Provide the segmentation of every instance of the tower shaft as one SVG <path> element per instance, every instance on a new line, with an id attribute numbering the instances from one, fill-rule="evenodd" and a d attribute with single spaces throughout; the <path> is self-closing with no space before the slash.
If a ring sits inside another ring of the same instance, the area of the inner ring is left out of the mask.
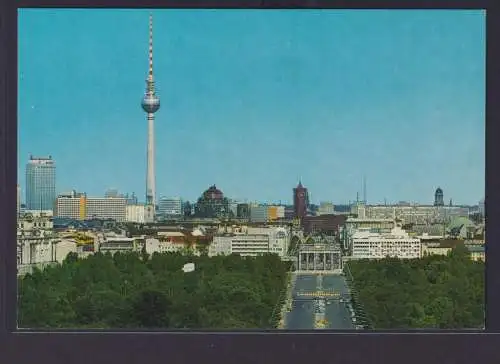
<path id="1" fill-rule="evenodd" d="M 146 203 L 149 205 L 154 205 L 156 200 L 155 181 L 155 147 L 154 124 L 154 113 L 147 113 L 148 126 L 148 130 L 147 153 L 147 174 L 146 187 L 147 191 L 146 196 Z"/>

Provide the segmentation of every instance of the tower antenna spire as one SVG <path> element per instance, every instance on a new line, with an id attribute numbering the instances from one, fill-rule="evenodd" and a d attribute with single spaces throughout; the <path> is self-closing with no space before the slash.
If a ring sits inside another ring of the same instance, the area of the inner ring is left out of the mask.
<path id="1" fill-rule="evenodd" d="M 151 12 L 149 15 L 149 68 L 148 79 L 149 83 L 154 81 L 153 76 L 153 16 Z"/>

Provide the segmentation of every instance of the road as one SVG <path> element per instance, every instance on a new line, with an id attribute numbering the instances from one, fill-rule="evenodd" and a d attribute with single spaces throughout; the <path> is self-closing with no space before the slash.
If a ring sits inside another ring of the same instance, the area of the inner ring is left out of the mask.
<path id="1" fill-rule="evenodd" d="M 291 330 L 311 330 L 315 328 L 315 322 L 319 316 L 327 320 L 324 329 L 353 329 L 354 327 L 351 320 L 349 311 L 345 303 L 340 302 L 339 298 L 327 298 L 322 301 L 326 303 L 321 310 L 318 300 L 313 297 L 302 296 L 305 293 L 320 291 L 333 291 L 342 294 L 347 294 L 347 286 L 343 276 L 337 275 L 326 275 L 319 277 L 314 274 L 300 274 L 296 278 L 292 293 L 292 299 L 291 310 L 286 314 L 284 328 Z"/>
<path id="2" fill-rule="evenodd" d="M 335 299 L 330 301 L 330 304 L 327 304 L 326 308 L 325 317 L 329 325 L 329 329 L 355 329 L 351 319 L 351 315 L 346 303 L 340 302 L 340 300 Z M 345 281 L 345 277 L 340 275 L 327 275 L 323 277 L 323 287 L 326 289 L 332 289 L 338 292 L 342 295 L 346 295 L 348 291 L 347 285 Z"/>
<path id="3" fill-rule="evenodd" d="M 297 275 L 295 283 L 292 293 L 292 310 L 286 314 L 285 323 L 285 329 L 314 329 L 314 310 L 313 299 L 305 299 L 299 296 L 301 294 L 299 293 L 312 292 L 316 290 L 316 277 L 313 275 Z"/>

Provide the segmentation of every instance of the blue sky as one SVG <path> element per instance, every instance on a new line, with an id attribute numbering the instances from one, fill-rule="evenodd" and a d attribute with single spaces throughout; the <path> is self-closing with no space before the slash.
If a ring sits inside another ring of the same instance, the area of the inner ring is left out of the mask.
<path id="1" fill-rule="evenodd" d="M 342 11 L 174 10 L 154 10 L 155 79 L 162 106 L 156 117 L 156 183 L 158 196 L 180 196 L 194 201 L 210 184 L 215 184 L 230 198 L 264 201 L 290 201 L 299 177 L 310 192 L 312 201 L 349 202 L 361 191 L 363 174 L 367 179 L 368 203 L 405 200 L 431 204 L 436 186 L 443 188 L 446 202 L 451 198 L 457 203 L 475 203 L 484 196 L 485 171 L 485 14 L 478 11 L 374 11 L 346 10 Z M 24 10 L 19 15 L 19 180 L 24 192 L 24 171 L 29 155 L 52 155 L 57 165 L 57 191 L 62 192 L 74 189 L 101 196 L 107 188 L 117 188 L 121 192 L 134 192 L 144 200 L 145 188 L 147 121 L 140 104 L 148 68 L 148 10 Z"/>

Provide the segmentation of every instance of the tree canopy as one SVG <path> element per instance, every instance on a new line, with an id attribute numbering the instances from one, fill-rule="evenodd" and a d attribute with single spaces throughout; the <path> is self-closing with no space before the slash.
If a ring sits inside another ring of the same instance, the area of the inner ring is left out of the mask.
<path id="1" fill-rule="evenodd" d="M 461 244 L 447 256 L 426 256 L 421 259 L 403 260 L 388 258 L 380 260 L 362 260 L 349 262 L 349 266 L 353 281 L 353 299 L 356 307 L 361 307 L 373 329 L 400 329 L 415 328 L 462 329 L 483 328 L 484 324 L 485 296 L 485 263 L 470 260 L 467 249 Z"/>
<path id="2" fill-rule="evenodd" d="M 276 255 L 265 255 L 253 258 L 234 255 L 213 257 L 184 255 L 179 253 L 154 254 L 150 257 L 144 254 L 130 253 L 105 254 L 97 253 L 85 259 L 78 259 L 75 254 L 70 254 L 62 264 L 19 278 L 19 299 L 18 326 L 29 328 L 111 328 L 220 329 L 264 328 L 276 327 L 280 318 L 272 316 L 276 306 L 283 303 L 281 293 L 285 287 L 289 266 Z M 181 267 L 188 262 L 195 263 L 196 270 L 185 274 Z"/>

